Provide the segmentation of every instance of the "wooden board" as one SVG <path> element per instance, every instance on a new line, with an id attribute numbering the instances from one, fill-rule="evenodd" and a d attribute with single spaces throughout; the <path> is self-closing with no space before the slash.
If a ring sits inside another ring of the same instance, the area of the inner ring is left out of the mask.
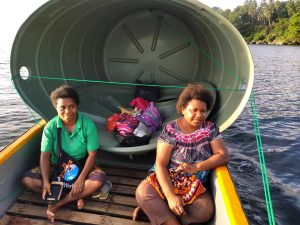
<path id="1" fill-rule="evenodd" d="M 127 169 L 111 168 L 104 168 L 108 176 L 108 179 L 112 181 L 113 187 L 107 199 L 103 200 L 90 198 L 86 198 L 84 207 L 82 210 L 78 210 L 75 203 L 68 204 L 57 211 L 55 216 L 56 220 L 55 224 L 84 224 L 135 225 L 151 225 L 146 217 L 140 219 L 142 221 L 132 221 L 132 215 L 133 211 L 137 204 L 134 196 L 137 185 L 146 177 L 147 173 L 144 171 L 136 171 Z M 25 190 L 18 198 L 14 204 L 6 211 L 6 216 L 0 222 L 4 225 L 16 225 L 25 224 L 44 225 L 53 224 L 48 221 L 46 214 L 47 203 L 41 199 L 40 194 Z"/>
<path id="2" fill-rule="evenodd" d="M 47 220 L 45 220 L 35 219 L 22 217 L 16 216 L 12 216 L 4 215 L 0 220 L 0 224 L 3 225 L 52 225 L 54 224 Z M 57 222 L 56 220 L 55 225 L 60 225 L 64 224 L 65 225 L 69 225 L 69 224 L 62 222 Z"/>

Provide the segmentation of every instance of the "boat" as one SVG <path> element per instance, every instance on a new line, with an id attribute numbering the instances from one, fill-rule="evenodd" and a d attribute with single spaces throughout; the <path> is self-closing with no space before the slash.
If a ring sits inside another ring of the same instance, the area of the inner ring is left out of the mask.
<path id="1" fill-rule="evenodd" d="M 254 78 L 254 70 L 253 61 L 247 45 L 233 25 L 212 9 L 198 1 L 188 0 L 79 0 L 58 0 L 47 2 L 34 12 L 23 24 L 16 35 L 11 54 L 11 67 L 12 79 L 17 91 L 25 103 L 42 117 L 43 119 L 0 152 L 1 187 L 0 194 L 1 203 L 0 212 L 2 223 L 23 223 L 40 224 L 45 223 L 45 204 L 38 196 L 23 188 L 21 184 L 21 176 L 28 168 L 38 164 L 39 152 L 42 130 L 48 120 L 56 114 L 49 97 L 50 92 L 63 83 L 70 85 L 78 91 L 81 101 L 78 109 L 94 121 L 99 131 L 101 149 L 97 161 L 107 172 L 109 177 L 113 182 L 113 189 L 107 201 L 88 199 L 84 211 L 79 211 L 72 205 L 65 207 L 57 215 L 57 221 L 69 224 L 149 224 L 147 217 L 135 223 L 130 219 L 135 206 L 134 191 L 140 180 L 146 176 L 147 169 L 154 163 L 156 139 L 160 132 L 154 133 L 148 145 L 132 147 L 120 147 L 114 136 L 105 130 L 105 119 L 118 110 L 118 106 L 126 106 L 133 97 L 135 89 L 138 85 L 137 80 L 148 86 L 160 87 L 160 97 L 155 103 L 161 114 L 164 124 L 178 116 L 174 111 L 177 97 L 183 87 L 190 83 L 201 83 L 214 97 L 214 105 L 208 117 L 223 131 L 235 121 L 243 110 L 250 96 Z M 248 222 L 229 172 L 226 165 L 214 169 L 210 179 L 210 190 L 214 198 L 216 208 L 215 217 L 207 224 L 237 224 L 242 225 Z"/>

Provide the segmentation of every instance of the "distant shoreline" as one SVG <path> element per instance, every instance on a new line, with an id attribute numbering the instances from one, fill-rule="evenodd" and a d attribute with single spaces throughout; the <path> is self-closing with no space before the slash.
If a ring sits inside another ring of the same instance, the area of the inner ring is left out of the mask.
<path id="1" fill-rule="evenodd" d="M 217 7 L 212 8 L 225 17 L 240 33 L 248 44 L 258 44 L 281 45 L 292 45 L 290 46 L 300 45 L 300 0 L 278 1 L 261 1 L 258 3 L 254 0 L 250 0 L 232 10 L 223 10 Z"/>
<path id="2" fill-rule="evenodd" d="M 256 45 L 271 45 L 286 46 L 300 46 L 300 43 L 296 43 L 292 44 L 281 42 L 272 42 L 268 43 L 263 41 L 251 42 L 253 41 L 248 42 L 250 41 L 246 41 L 247 44 Z"/>

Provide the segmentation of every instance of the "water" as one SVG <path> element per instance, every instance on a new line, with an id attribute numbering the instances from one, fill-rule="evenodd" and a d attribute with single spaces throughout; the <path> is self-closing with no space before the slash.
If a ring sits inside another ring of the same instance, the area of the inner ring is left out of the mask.
<path id="1" fill-rule="evenodd" d="M 300 170 L 298 164 L 300 160 L 300 142 L 300 100 L 299 96 L 300 90 L 300 46 L 262 46 L 250 45 L 255 65 L 255 94 L 263 145 L 265 152 L 265 159 L 267 166 L 276 224 L 285 225 L 294 225 L 299 224 L 300 218 Z M 248 218 L 251 224 L 258 225 L 268 224 L 261 176 L 251 116 L 251 108 L 249 102 L 243 112 L 233 125 L 224 132 L 224 139 L 231 152 L 231 160 L 229 167 Z M 10 81 L 9 48 L 0 49 L 0 150 L 35 124 L 35 120 L 27 107 L 22 101 Z"/>

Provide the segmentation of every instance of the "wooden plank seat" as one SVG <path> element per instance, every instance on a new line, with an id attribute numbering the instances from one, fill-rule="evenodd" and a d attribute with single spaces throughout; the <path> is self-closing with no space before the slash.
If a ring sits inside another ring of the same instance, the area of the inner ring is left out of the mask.
<path id="1" fill-rule="evenodd" d="M 96 199 L 89 197 L 85 199 L 85 204 L 83 210 L 78 210 L 75 203 L 69 204 L 59 209 L 56 213 L 55 218 L 56 216 L 55 224 L 89 224 L 134 225 L 132 224 L 150 225 L 149 221 L 146 216 L 142 217 L 139 221 L 132 221 L 132 214 L 134 209 L 137 205 L 135 198 L 135 190 L 140 181 L 146 177 L 147 173 L 144 171 L 140 171 L 125 169 L 106 167 L 104 169 L 112 182 L 113 186 L 108 198 L 104 200 Z M 46 218 L 46 209 L 47 203 L 41 199 L 40 195 L 26 189 L 17 199 L 15 203 L 6 211 L 6 216 L 1 219 L 0 223 L 4 225 L 37 224 L 35 225 L 48 224 L 53 224 Z"/>

